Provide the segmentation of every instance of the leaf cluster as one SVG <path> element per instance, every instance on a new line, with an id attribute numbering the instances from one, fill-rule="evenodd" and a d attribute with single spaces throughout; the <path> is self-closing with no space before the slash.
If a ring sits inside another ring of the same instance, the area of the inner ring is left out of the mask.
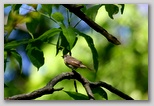
<path id="1" fill-rule="evenodd" d="M 64 54 L 71 53 L 72 48 L 74 47 L 77 42 L 79 36 L 84 37 L 91 51 L 94 63 L 94 67 L 96 71 L 98 68 L 98 55 L 95 47 L 92 38 L 84 33 L 80 32 L 79 30 L 74 27 L 65 25 L 64 22 L 66 20 L 61 12 L 54 12 L 53 14 L 52 10 L 55 5 L 45 4 L 41 4 L 41 9 L 37 10 L 37 4 L 29 4 L 28 6 L 32 8 L 34 8 L 29 10 L 29 12 L 25 15 L 20 15 L 19 10 L 21 7 L 22 9 L 22 4 L 12 4 L 14 5 L 5 4 L 4 8 L 5 7 L 11 6 L 11 11 L 9 12 L 7 24 L 6 24 L 4 29 L 5 31 L 5 41 L 4 49 L 6 53 L 8 52 L 13 53 L 15 57 L 19 56 L 18 57 L 17 61 L 19 62 L 20 66 L 22 66 L 21 58 L 19 53 L 17 52 L 12 52 L 11 50 L 15 49 L 20 45 L 28 44 L 27 45 L 26 50 L 27 54 L 34 66 L 35 66 L 39 69 L 44 63 L 44 60 L 43 53 L 40 48 L 38 44 L 41 44 L 45 42 L 49 43 L 49 40 L 54 36 L 58 36 L 57 38 L 56 51 L 56 56 L 61 50 Z M 39 21 L 40 21 L 40 17 L 41 15 L 50 19 L 56 23 L 60 27 L 58 28 L 52 28 L 48 30 L 41 35 L 37 38 L 34 38 L 34 34 Z M 9 41 L 9 37 L 11 32 L 20 24 L 24 24 L 25 22 L 28 32 L 31 36 L 31 38 L 29 39 L 22 39 L 18 41 L 17 40 Z M 102 5 L 95 5 L 87 9 L 85 4 L 82 10 L 93 19 L 95 18 L 97 12 L 92 12 L 94 11 L 98 11 L 98 10 Z M 111 18 L 113 18 L 114 14 L 118 13 L 119 7 L 115 5 L 111 4 L 107 5 L 105 5 L 105 8 Z M 122 7 L 121 11 L 123 12 L 124 6 L 125 5 L 121 5 Z M 71 16 L 67 17 L 69 21 Z M 7 56 L 5 56 L 5 61 L 7 60 Z M 34 54 L 38 53 L 37 54 L 37 55 Z M 59 6 L 58 4 L 57 7 Z M 29 9 L 28 7 L 27 10 Z M 69 14 L 71 13 L 66 13 Z"/>
<path id="2" fill-rule="evenodd" d="M 58 55 L 62 51 L 63 55 L 69 53 L 71 56 L 72 52 L 71 51 L 75 46 L 78 41 L 78 37 L 83 37 L 87 43 L 91 51 L 93 62 L 93 66 L 96 71 L 98 70 L 98 65 L 99 63 L 98 58 L 98 54 L 93 41 L 92 37 L 82 32 L 75 27 L 80 23 L 78 23 L 74 26 L 70 25 L 72 16 L 71 12 L 67 11 L 66 10 L 67 15 L 67 19 L 64 14 L 58 11 L 54 12 L 52 8 L 58 8 L 62 5 L 44 4 L 39 5 L 37 4 L 28 4 L 28 8 L 25 8 L 29 11 L 27 13 L 23 15 L 20 13 L 20 9 L 23 8 L 23 4 L 5 4 L 4 7 L 6 7 L 10 6 L 11 10 L 8 15 L 8 19 L 7 23 L 4 27 L 5 36 L 4 37 L 4 71 L 5 71 L 9 56 L 13 56 L 15 58 L 19 65 L 21 73 L 22 73 L 22 59 L 21 55 L 17 51 L 17 47 L 24 45 L 26 49 L 26 53 L 30 60 L 33 65 L 39 70 L 39 68 L 45 64 L 43 51 L 41 49 L 41 45 L 45 43 L 52 44 L 51 41 L 52 37 L 56 37 L 57 41 L 55 45 L 56 50 L 56 54 L 54 55 Z M 100 7 L 104 6 L 106 10 L 108 13 L 109 17 L 113 19 L 113 15 L 118 13 L 120 7 L 121 9 L 121 13 L 123 13 L 124 9 L 124 5 L 120 4 L 121 8 L 119 5 L 109 4 L 103 4 L 101 5 L 94 5 L 88 9 L 88 5 L 80 5 L 76 8 L 80 8 L 82 6 L 84 7 L 80 9 L 88 16 L 92 19 L 94 20 Z M 51 28 L 43 33 L 36 37 L 35 34 L 40 21 L 41 21 L 41 17 L 44 17 L 48 19 L 53 23 L 57 25 L 58 27 Z M 13 31 L 21 28 L 18 26 L 20 25 L 23 24 L 26 26 L 26 30 L 27 32 L 30 36 L 30 38 L 26 38 L 18 40 L 16 39 L 10 40 L 10 36 Z M 94 90 L 95 93 L 104 95 L 105 99 L 107 99 L 107 97 L 104 91 L 100 88 Z M 78 99 L 78 97 L 85 99 L 85 97 L 80 94 L 78 95 L 75 94 L 75 99 Z M 65 91 L 65 93 L 66 93 L 72 97 L 74 97 L 74 93 Z"/>

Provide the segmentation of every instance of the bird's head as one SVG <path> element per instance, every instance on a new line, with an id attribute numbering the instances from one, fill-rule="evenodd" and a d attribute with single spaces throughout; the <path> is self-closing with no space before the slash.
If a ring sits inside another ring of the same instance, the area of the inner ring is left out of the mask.
<path id="1" fill-rule="evenodd" d="M 67 55 L 63 55 L 62 58 L 65 58 L 70 56 L 66 54 Z"/>

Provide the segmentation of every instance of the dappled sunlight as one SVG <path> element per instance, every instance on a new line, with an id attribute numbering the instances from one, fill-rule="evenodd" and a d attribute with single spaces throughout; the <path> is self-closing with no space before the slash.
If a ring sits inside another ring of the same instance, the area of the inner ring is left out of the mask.
<path id="1" fill-rule="evenodd" d="M 27 40 L 29 36 L 31 41 L 25 40 L 18 42 L 7 42 L 5 48 L 6 52 L 5 58 L 8 56 L 7 52 L 14 52 L 15 56 L 17 58 L 17 62 L 14 62 L 14 60 L 10 60 L 12 65 L 6 68 L 5 74 L 5 78 L 10 78 L 8 77 L 12 74 L 13 76 L 5 82 L 14 87 L 11 93 L 10 89 L 5 89 L 5 95 L 10 97 L 13 93 L 21 93 L 22 91 L 19 86 L 20 86 L 21 82 L 25 88 L 24 93 L 30 92 L 40 88 L 44 87 L 47 83 L 58 75 L 68 72 L 72 72 L 72 70 L 65 65 L 63 57 L 62 59 L 63 54 L 71 52 L 73 57 L 81 61 L 86 66 L 93 70 L 84 69 L 78 68 L 76 71 L 89 81 L 96 82 L 100 81 L 105 82 L 135 99 L 136 100 L 148 100 L 148 43 L 148 5 L 134 4 L 125 4 L 125 6 L 123 14 L 120 14 L 120 9 L 118 14 L 112 16 L 115 19 L 111 19 L 103 6 L 98 10 L 98 13 L 95 18 L 95 22 L 105 29 L 111 34 L 117 38 L 121 43 L 120 45 L 115 45 L 116 43 L 111 42 L 98 32 L 92 29 L 88 31 L 89 27 L 88 24 L 84 25 L 86 31 L 80 26 L 76 31 L 73 25 L 66 22 L 69 20 L 73 21 L 73 23 L 77 23 L 75 16 L 71 19 L 66 20 L 65 14 L 60 12 L 64 9 L 65 5 L 60 8 L 58 12 L 54 12 L 54 14 L 51 14 L 51 7 L 50 8 L 43 5 L 45 10 L 41 10 L 36 14 L 31 14 L 23 21 L 27 22 L 33 22 L 32 18 L 28 17 L 38 18 L 36 19 L 40 21 L 36 21 L 34 24 L 38 27 L 33 29 L 32 24 L 33 23 L 29 23 L 29 29 L 26 29 L 30 32 L 23 32 L 29 34 L 27 38 L 23 33 L 19 32 L 15 35 L 22 34 Z M 73 100 L 65 91 L 75 92 L 74 81 L 73 79 L 66 79 L 57 83 L 53 88 L 59 88 L 63 87 L 63 90 L 54 92 L 52 95 L 45 95 L 35 100 Z M 107 90 L 102 87 L 106 91 L 109 100 L 123 100 L 120 97 Z M 23 61 L 22 67 L 26 70 L 28 74 L 22 73 L 22 77 L 19 73 L 11 74 L 13 73 L 15 69 L 20 69 L 20 62 Z M 87 95 L 87 94 L 82 84 L 77 80 L 77 86 L 78 92 L 82 94 Z M 24 45 L 22 48 L 25 52 L 24 56 L 22 61 L 20 57 L 21 53 L 15 52 L 15 47 Z M 10 33 L 17 30 L 12 31 L 14 23 L 12 20 L 9 27 L 9 24 L 6 28 Z M 97 64 L 94 68 L 94 59 L 96 64 L 98 59 L 98 71 L 94 69 L 97 68 Z M 52 11 L 56 11 L 59 9 L 55 5 L 51 5 L 55 8 Z M 18 14 L 19 16 L 15 17 L 18 20 L 24 17 Z M 80 32 L 79 28 L 85 31 L 86 32 Z M 142 12 L 143 8 L 147 9 L 143 13 Z M 39 32 L 33 33 L 34 29 Z M 47 10 L 48 15 L 43 11 Z M 57 28 L 55 27 L 55 23 L 59 27 Z M 49 23 L 44 21 L 48 19 Z M 12 15 L 17 14 L 15 11 Z M 42 22 L 39 27 L 38 23 Z M 15 64 L 19 62 L 19 66 Z M 97 95 L 99 99 L 103 99 Z M 97 52 L 99 57 L 97 59 Z M 28 14 L 27 12 L 22 14 Z M 13 56 L 9 54 L 10 57 Z M 11 36 L 15 36 L 13 34 Z M 11 49 L 12 51 L 8 51 Z M 9 61 L 5 61 L 6 63 Z M 67 13 L 68 11 L 64 12 Z"/>

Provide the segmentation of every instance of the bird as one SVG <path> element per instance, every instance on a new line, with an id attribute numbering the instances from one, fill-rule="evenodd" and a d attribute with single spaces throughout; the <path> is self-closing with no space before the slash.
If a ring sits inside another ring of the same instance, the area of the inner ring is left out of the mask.
<path id="1" fill-rule="evenodd" d="M 91 69 L 82 63 L 82 62 L 71 56 L 66 54 L 66 55 L 61 56 L 64 58 L 64 62 L 66 65 L 67 66 L 73 70 L 76 70 L 78 68 L 88 68 L 90 71 Z"/>

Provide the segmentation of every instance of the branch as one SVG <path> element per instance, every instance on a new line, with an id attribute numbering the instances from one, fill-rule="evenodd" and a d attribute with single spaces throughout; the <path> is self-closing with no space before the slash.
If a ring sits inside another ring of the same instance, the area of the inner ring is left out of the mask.
<path id="1" fill-rule="evenodd" d="M 58 83 L 60 81 L 66 79 L 75 79 L 82 83 L 82 84 L 84 87 L 90 100 L 94 100 L 94 97 L 89 84 L 89 81 L 81 76 L 80 74 L 75 71 L 71 71 L 73 72 L 63 73 L 62 74 L 57 76 L 53 79 L 50 81 L 48 81 L 50 82 L 46 85 L 52 87 Z"/>
<path id="2" fill-rule="evenodd" d="M 72 12 L 76 15 L 82 20 L 86 23 L 92 28 L 96 31 L 100 33 L 106 37 L 108 41 L 112 43 L 117 45 L 121 44 L 119 40 L 118 42 L 118 39 L 112 35 L 108 33 L 105 29 L 100 26 L 87 16 L 79 9 L 83 8 L 73 4 L 63 4 L 63 6 L 67 8 L 70 12 Z"/>
<path id="3" fill-rule="evenodd" d="M 120 91 L 110 85 L 104 82 L 100 81 L 98 82 L 91 82 L 90 85 L 92 87 L 96 87 L 101 86 L 107 89 L 113 93 L 114 93 L 122 98 L 126 99 L 127 100 L 134 100 L 134 99 Z"/>
<path id="4" fill-rule="evenodd" d="M 53 92 L 62 90 L 63 88 L 56 89 L 52 88 L 46 86 L 46 87 L 40 89 L 27 94 L 16 95 L 11 97 L 5 98 L 5 100 L 28 100 L 35 99 L 42 96 L 46 94 L 52 94 Z"/>
<path id="5" fill-rule="evenodd" d="M 76 71 L 72 71 L 74 74 L 74 78 L 78 80 L 80 82 L 81 82 L 85 89 L 90 100 L 94 100 L 94 97 L 92 91 L 90 87 L 90 84 L 88 80 L 83 77 L 78 73 Z"/>
<path id="6" fill-rule="evenodd" d="M 51 94 L 56 91 L 62 90 L 63 88 L 56 89 L 52 88 L 59 82 L 65 79 L 75 79 L 82 83 L 82 84 L 85 89 L 90 100 L 94 100 L 95 99 L 92 92 L 91 88 L 101 86 L 105 88 L 119 96 L 127 100 L 132 100 L 134 99 L 125 94 L 108 84 L 104 82 L 98 81 L 100 82 L 91 82 L 86 79 L 80 75 L 80 74 L 75 71 L 73 71 L 71 72 L 63 73 L 59 75 L 58 75 L 48 82 L 48 84 L 44 87 L 38 90 L 36 90 L 28 94 L 25 94 L 17 95 L 10 97 L 4 99 L 7 100 L 29 100 L 37 98 L 46 94 Z"/>

